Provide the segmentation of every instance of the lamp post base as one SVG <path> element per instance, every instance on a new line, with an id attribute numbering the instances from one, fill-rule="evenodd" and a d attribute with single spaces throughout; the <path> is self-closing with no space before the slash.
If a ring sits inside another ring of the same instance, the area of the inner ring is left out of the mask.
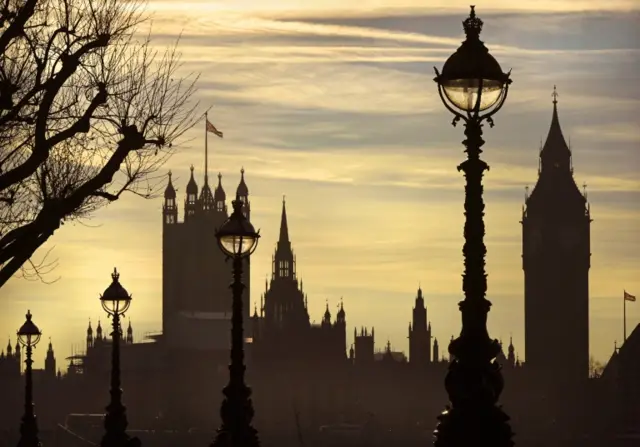
<path id="1" fill-rule="evenodd" d="M 38 430 L 36 421 L 34 416 L 33 418 L 23 418 L 23 420 L 20 428 L 21 436 L 19 441 L 16 447 L 42 447 L 38 437 Z"/>
<path id="2" fill-rule="evenodd" d="M 439 422 L 434 433 L 434 447 L 467 447 L 475 445 L 498 447 L 511 447 L 515 445 L 512 439 L 513 433 L 509 424 L 509 417 L 496 402 L 503 386 L 503 382 L 500 370 L 500 365 L 494 361 L 483 366 L 473 365 L 465 365 L 456 359 L 451 363 L 445 382 L 445 386 L 452 402 L 438 417 Z"/>
<path id="3" fill-rule="evenodd" d="M 238 431 L 221 428 L 218 431 L 215 439 L 211 445 L 211 447 L 259 447 L 260 443 L 258 437 L 257 430 L 250 426 Z"/>
<path id="4" fill-rule="evenodd" d="M 250 397 L 250 389 L 245 386 L 234 387 L 228 386 L 223 391 L 227 397 L 223 400 L 221 408 L 222 425 L 217 431 L 216 437 L 210 447 L 259 447 L 260 444 L 257 431 L 251 424 L 254 412 Z"/>

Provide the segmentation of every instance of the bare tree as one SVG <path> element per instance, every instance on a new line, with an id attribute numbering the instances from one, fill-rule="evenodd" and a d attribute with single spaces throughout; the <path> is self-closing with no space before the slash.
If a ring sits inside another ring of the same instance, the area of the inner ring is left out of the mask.
<path id="1" fill-rule="evenodd" d="M 602 362 L 598 361 L 592 356 L 590 356 L 589 361 L 589 377 L 592 378 L 600 378 L 605 368 L 605 366 Z"/>
<path id="2" fill-rule="evenodd" d="M 0 288 L 16 273 L 26 278 L 40 279 L 44 269 L 51 269 L 45 258 L 38 263 L 32 261 L 33 254 L 64 222 L 90 216 L 96 209 L 118 199 L 125 190 L 148 198 L 154 194 L 154 174 L 172 152 L 172 143 L 194 124 L 196 104 L 191 103 L 196 76 L 181 78 L 177 74 L 180 58 L 174 46 L 159 56 L 150 46 L 149 37 L 139 38 L 140 25 L 147 21 L 140 3 L 136 0 L 0 0 Z"/>

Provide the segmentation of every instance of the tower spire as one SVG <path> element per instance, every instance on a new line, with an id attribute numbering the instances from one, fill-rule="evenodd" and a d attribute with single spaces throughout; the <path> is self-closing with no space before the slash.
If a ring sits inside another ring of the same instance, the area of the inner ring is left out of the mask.
<path id="1" fill-rule="evenodd" d="M 571 152 L 563 135 L 558 116 L 557 101 L 558 94 L 555 84 L 552 95 L 553 99 L 553 108 L 552 119 L 547 138 L 540 153 L 540 173 L 561 172 L 571 172 Z"/>
<path id="2" fill-rule="evenodd" d="M 284 243 L 289 241 L 288 226 L 286 210 L 286 199 L 283 194 L 282 210 L 281 221 L 280 229 L 279 242 Z"/>

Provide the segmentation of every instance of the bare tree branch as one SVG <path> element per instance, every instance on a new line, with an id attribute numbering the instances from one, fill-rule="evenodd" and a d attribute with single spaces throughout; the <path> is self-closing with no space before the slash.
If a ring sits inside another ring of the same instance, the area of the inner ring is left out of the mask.
<path id="1" fill-rule="evenodd" d="M 154 174 L 173 153 L 175 142 L 195 123 L 197 104 L 192 103 L 197 76 L 180 77 L 180 57 L 176 45 L 159 54 L 150 46 L 150 35 L 140 40 L 137 31 L 147 19 L 138 0 L 3 0 L 0 9 L 0 287 L 16 273 L 25 279 L 45 281 L 44 276 L 55 268 L 58 262 L 39 261 L 32 261 L 32 256 L 65 222 L 88 217 L 99 208 L 129 192 L 144 198 L 154 197 L 158 190 Z"/>

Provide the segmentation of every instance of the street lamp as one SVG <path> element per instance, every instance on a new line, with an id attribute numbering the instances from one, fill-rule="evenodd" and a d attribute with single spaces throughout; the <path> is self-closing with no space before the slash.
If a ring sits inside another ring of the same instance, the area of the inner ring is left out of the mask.
<path id="1" fill-rule="evenodd" d="M 503 106 L 511 82 L 510 73 L 504 73 L 498 63 L 479 38 L 483 23 L 476 15 L 472 5 L 470 15 L 463 23 L 466 39 L 458 49 L 445 63 L 441 74 L 435 68 L 439 95 L 446 108 L 454 115 L 453 126 L 463 119 L 466 139 L 463 143 L 466 148 L 467 159 L 457 167 L 466 177 L 465 195 L 464 260 L 463 288 L 465 297 L 459 304 L 462 317 L 462 329 L 459 337 L 450 343 L 449 352 L 453 358 L 444 383 L 451 403 L 438 418 L 439 423 L 434 433 L 434 447 L 464 447 L 478 445 L 497 447 L 514 446 L 508 417 L 496 403 L 504 385 L 499 365 L 495 360 L 500 350 L 499 341 L 490 339 L 486 325 L 487 317 L 491 304 L 485 297 L 487 289 L 484 236 L 485 232 L 482 176 L 489 167 L 480 157 L 482 144 L 482 127 L 485 120 L 493 127 L 492 116 Z"/>
<path id="2" fill-rule="evenodd" d="M 102 307 L 112 319 L 112 362 L 110 395 L 111 399 L 106 411 L 104 426 L 106 431 L 101 441 L 101 447 L 120 447 L 140 445 L 138 438 L 130 438 L 126 433 L 128 423 L 126 415 L 126 408 L 122 403 L 122 394 L 120 374 L 120 344 L 121 332 L 120 319 L 130 307 L 132 297 L 119 282 L 120 275 L 115 268 L 112 274 L 112 282 L 100 297 Z"/>
<path id="3" fill-rule="evenodd" d="M 228 385 L 223 389 L 224 399 L 222 403 L 220 412 L 222 424 L 211 447 L 259 447 L 258 433 L 251 424 L 254 413 L 251 397 L 251 390 L 245 383 L 244 346 L 242 309 L 243 311 L 242 294 L 245 287 L 242 281 L 242 260 L 247 258 L 255 251 L 260 235 L 242 213 L 243 202 L 237 197 L 232 203 L 234 211 L 224 224 L 216 231 L 216 237 L 220 248 L 225 255 L 233 259 L 233 281 L 230 286 L 233 295 L 232 310 L 231 347 L 229 371 L 230 376 Z"/>
<path id="4" fill-rule="evenodd" d="M 26 321 L 17 332 L 18 340 L 20 344 L 26 348 L 26 358 L 25 362 L 26 366 L 25 375 L 25 392 L 24 413 L 20 428 L 20 439 L 18 443 L 18 447 L 40 447 L 36 417 L 34 413 L 32 371 L 32 350 L 37 344 L 41 337 L 41 333 L 37 326 L 32 322 L 32 316 L 29 310 L 26 315 Z"/>

